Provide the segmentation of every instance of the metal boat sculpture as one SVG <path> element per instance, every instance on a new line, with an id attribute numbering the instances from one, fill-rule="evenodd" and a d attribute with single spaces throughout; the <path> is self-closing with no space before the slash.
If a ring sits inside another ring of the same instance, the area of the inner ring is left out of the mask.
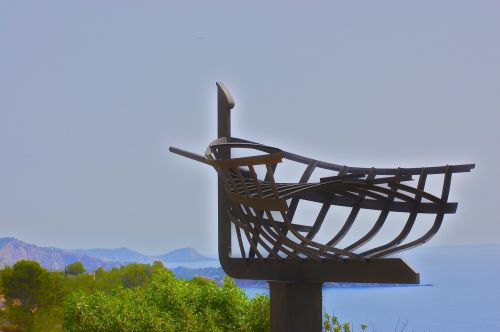
<path id="1" fill-rule="evenodd" d="M 454 214 L 457 209 L 457 203 L 448 201 L 453 173 L 468 172 L 474 168 L 474 164 L 411 168 L 368 168 L 344 166 L 305 157 L 273 147 L 230 136 L 230 111 L 235 103 L 225 87 L 218 82 L 219 102 L 218 139 L 209 144 L 204 156 L 172 147 L 169 151 L 211 166 L 217 171 L 219 182 L 219 257 L 223 268 L 227 274 L 235 278 L 283 281 L 322 282 L 419 283 L 419 275 L 401 259 L 387 257 L 423 244 L 430 240 L 439 230 L 445 214 Z M 382 245 L 370 246 L 370 242 L 381 230 L 391 212 L 406 213 L 406 222 L 401 225 L 398 234 Z M 375 221 L 365 234 L 346 244 L 346 239 L 362 209 L 367 209 L 379 211 Z M 350 212 L 336 234 L 324 234 L 325 218 L 333 206 L 349 207 Z M 302 175 L 293 183 L 281 183 L 276 180 L 276 175 L 287 163 L 300 163 L 304 168 Z M 407 241 L 420 213 L 434 215 L 434 222 L 424 234 L 413 240 Z M 314 221 L 302 222 L 295 217 L 297 208 L 303 200 L 319 204 Z M 425 190 L 426 180 L 437 175 L 442 179 L 441 193 L 437 196 Z M 320 178 L 315 182 L 309 182 L 314 173 L 319 170 L 331 172 L 330 176 Z M 243 157 L 231 157 L 235 150 L 246 153 Z M 238 255 L 232 255 L 232 242 L 237 243 Z M 318 234 L 329 239 L 320 242 Z"/>

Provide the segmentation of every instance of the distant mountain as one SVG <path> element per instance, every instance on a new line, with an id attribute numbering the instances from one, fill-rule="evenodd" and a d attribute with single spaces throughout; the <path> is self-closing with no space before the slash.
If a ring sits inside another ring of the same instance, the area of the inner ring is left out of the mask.
<path id="1" fill-rule="evenodd" d="M 77 261 L 82 262 L 87 271 L 92 271 L 100 267 L 107 269 L 118 266 L 130 263 L 151 263 L 155 261 L 160 260 L 166 263 L 179 262 L 187 263 L 213 260 L 202 255 L 192 248 L 183 248 L 175 250 L 159 256 L 149 256 L 124 247 L 113 249 L 78 249 L 72 250 L 47 247 L 41 247 L 23 242 L 14 238 L 6 237 L 0 239 L 0 268 L 12 265 L 19 260 L 23 259 L 36 260 L 44 267 L 50 270 L 64 270 L 65 266 Z"/>
<path id="2" fill-rule="evenodd" d="M 214 259 L 203 256 L 194 249 L 189 247 L 187 248 L 182 248 L 174 250 L 166 254 L 157 257 L 164 262 L 185 262 L 206 261 Z"/>
<path id="3" fill-rule="evenodd" d="M 97 258 L 104 261 L 108 261 L 128 263 L 132 262 L 139 263 L 151 263 L 158 260 L 165 262 L 185 262 L 183 263 L 194 262 L 207 261 L 212 259 L 202 255 L 193 248 L 183 248 L 174 250 L 162 255 L 154 256 L 145 255 L 136 251 L 123 247 L 122 248 L 110 249 L 85 249 L 71 250 L 74 252 Z"/>
<path id="4" fill-rule="evenodd" d="M 108 269 L 120 265 L 120 263 L 114 262 L 106 262 L 94 257 L 61 249 L 48 247 L 41 247 L 23 242 L 14 238 L 0 238 L 0 268 L 1 268 L 15 264 L 18 260 L 26 259 L 38 261 L 42 266 L 50 270 L 64 270 L 65 266 L 77 261 L 80 261 L 89 272 L 101 267 Z"/>
<path id="5" fill-rule="evenodd" d="M 91 249 L 85 249 L 69 250 L 72 252 L 81 254 L 97 258 L 103 261 L 110 262 L 125 262 L 146 263 L 150 263 L 154 261 L 153 257 L 145 255 L 136 251 L 123 247 L 119 248 L 111 249 L 101 249 L 97 248 Z"/>

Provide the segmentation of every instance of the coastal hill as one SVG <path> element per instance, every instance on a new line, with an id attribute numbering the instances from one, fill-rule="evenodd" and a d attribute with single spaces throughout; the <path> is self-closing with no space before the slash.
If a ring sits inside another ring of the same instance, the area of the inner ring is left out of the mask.
<path id="1" fill-rule="evenodd" d="M 151 263 L 151 257 L 125 247 L 120 247 L 122 248 L 106 249 L 95 248 L 91 249 L 84 249 L 68 250 L 71 252 L 75 253 L 89 256 L 94 257 L 106 262 L 120 262 Z"/>
<path id="2" fill-rule="evenodd" d="M 149 256 L 125 247 L 112 249 L 88 249 L 68 250 L 72 252 L 89 256 L 94 257 L 106 262 L 137 263 L 151 263 L 158 260 L 166 263 L 173 262 L 195 262 L 208 261 L 213 259 L 202 255 L 192 248 L 180 248 L 161 255 L 153 256 Z"/>
<path id="3" fill-rule="evenodd" d="M 49 247 L 41 247 L 21 241 L 10 237 L 0 238 L 0 268 L 12 265 L 19 260 L 26 259 L 38 261 L 44 267 L 50 270 L 64 270 L 65 266 L 77 261 L 82 262 L 84 266 L 88 271 L 92 271 L 100 267 L 107 269 L 129 263 L 151 263 L 157 260 L 167 263 L 172 262 L 194 262 L 207 261 L 212 259 L 199 254 L 194 248 L 185 248 L 179 249 L 157 256 L 149 256 L 127 248 L 105 249 L 80 249 L 72 250 Z"/>
<path id="4" fill-rule="evenodd" d="M 18 260 L 26 259 L 38 261 L 42 266 L 49 270 L 64 270 L 65 266 L 77 261 L 82 262 L 86 269 L 90 271 L 94 270 L 100 267 L 107 269 L 120 265 L 119 263 L 105 262 L 97 258 L 77 253 L 73 253 L 66 250 L 50 247 L 41 247 L 23 242 L 14 238 L 0 238 L 0 268 L 1 268 L 15 264 Z"/>
<path id="5" fill-rule="evenodd" d="M 183 248 L 177 249 L 165 254 L 158 257 L 161 261 L 166 262 L 195 262 L 212 260 L 212 259 L 204 256 L 197 252 L 195 249 L 187 247 L 188 248 Z"/>

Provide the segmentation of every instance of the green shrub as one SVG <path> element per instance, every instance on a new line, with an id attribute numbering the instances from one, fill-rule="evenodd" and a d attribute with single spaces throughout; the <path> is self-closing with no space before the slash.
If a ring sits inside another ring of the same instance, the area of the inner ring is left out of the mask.
<path id="1" fill-rule="evenodd" d="M 141 264 L 132 264 L 107 271 L 99 269 L 93 274 L 66 275 L 61 272 L 49 272 L 33 261 L 20 261 L 13 266 L 0 271 L 1 289 L 7 300 L 7 309 L 0 312 L 0 330 L 24 332 L 82 332 L 93 331 L 97 332 L 188 331 L 199 332 L 216 331 L 251 331 L 262 332 L 270 330 L 270 301 L 266 295 L 258 295 L 251 299 L 227 276 L 219 287 L 215 281 L 199 276 L 190 280 L 178 279 L 160 263 L 156 261 L 153 265 Z M 336 317 L 325 313 L 323 327 L 326 332 L 352 332 L 352 326 L 347 323 L 341 323 Z M 361 331 L 365 331 L 367 325 L 361 325 Z"/>
<path id="2" fill-rule="evenodd" d="M 220 287 L 214 282 L 202 277 L 197 277 L 190 281 L 175 278 L 171 272 L 160 266 L 153 266 L 151 273 L 151 280 L 143 287 L 128 288 L 116 287 L 111 293 L 82 291 L 71 294 L 65 304 L 64 321 L 64 329 L 69 332 L 84 331 L 134 332 L 141 331 L 268 331 L 270 327 L 269 312 L 269 299 L 264 296 L 258 296 L 250 300 L 243 291 L 230 278 L 226 278 Z"/>
<path id="3" fill-rule="evenodd" d="M 335 315 L 331 315 L 326 312 L 324 312 L 323 328 L 325 332 L 353 332 L 352 328 L 353 328 L 351 324 L 347 322 L 341 323 Z M 366 331 L 367 325 L 365 324 L 361 324 L 360 327 L 361 331 Z"/>
<path id="4" fill-rule="evenodd" d="M 81 274 L 85 272 L 85 269 L 82 263 L 80 262 L 74 262 L 66 267 L 65 269 L 65 273 L 69 275 L 77 275 Z"/>

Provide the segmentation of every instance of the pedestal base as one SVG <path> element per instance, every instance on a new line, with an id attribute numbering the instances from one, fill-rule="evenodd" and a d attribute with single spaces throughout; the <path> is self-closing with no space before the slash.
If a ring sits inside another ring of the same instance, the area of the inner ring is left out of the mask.
<path id="1" fill-rule="evenodd" d="M 289 282 L 269 281 L 270 291 L 271 332 L 318 332 L 322 331 L 322 283 L 294 282 Z"/>

